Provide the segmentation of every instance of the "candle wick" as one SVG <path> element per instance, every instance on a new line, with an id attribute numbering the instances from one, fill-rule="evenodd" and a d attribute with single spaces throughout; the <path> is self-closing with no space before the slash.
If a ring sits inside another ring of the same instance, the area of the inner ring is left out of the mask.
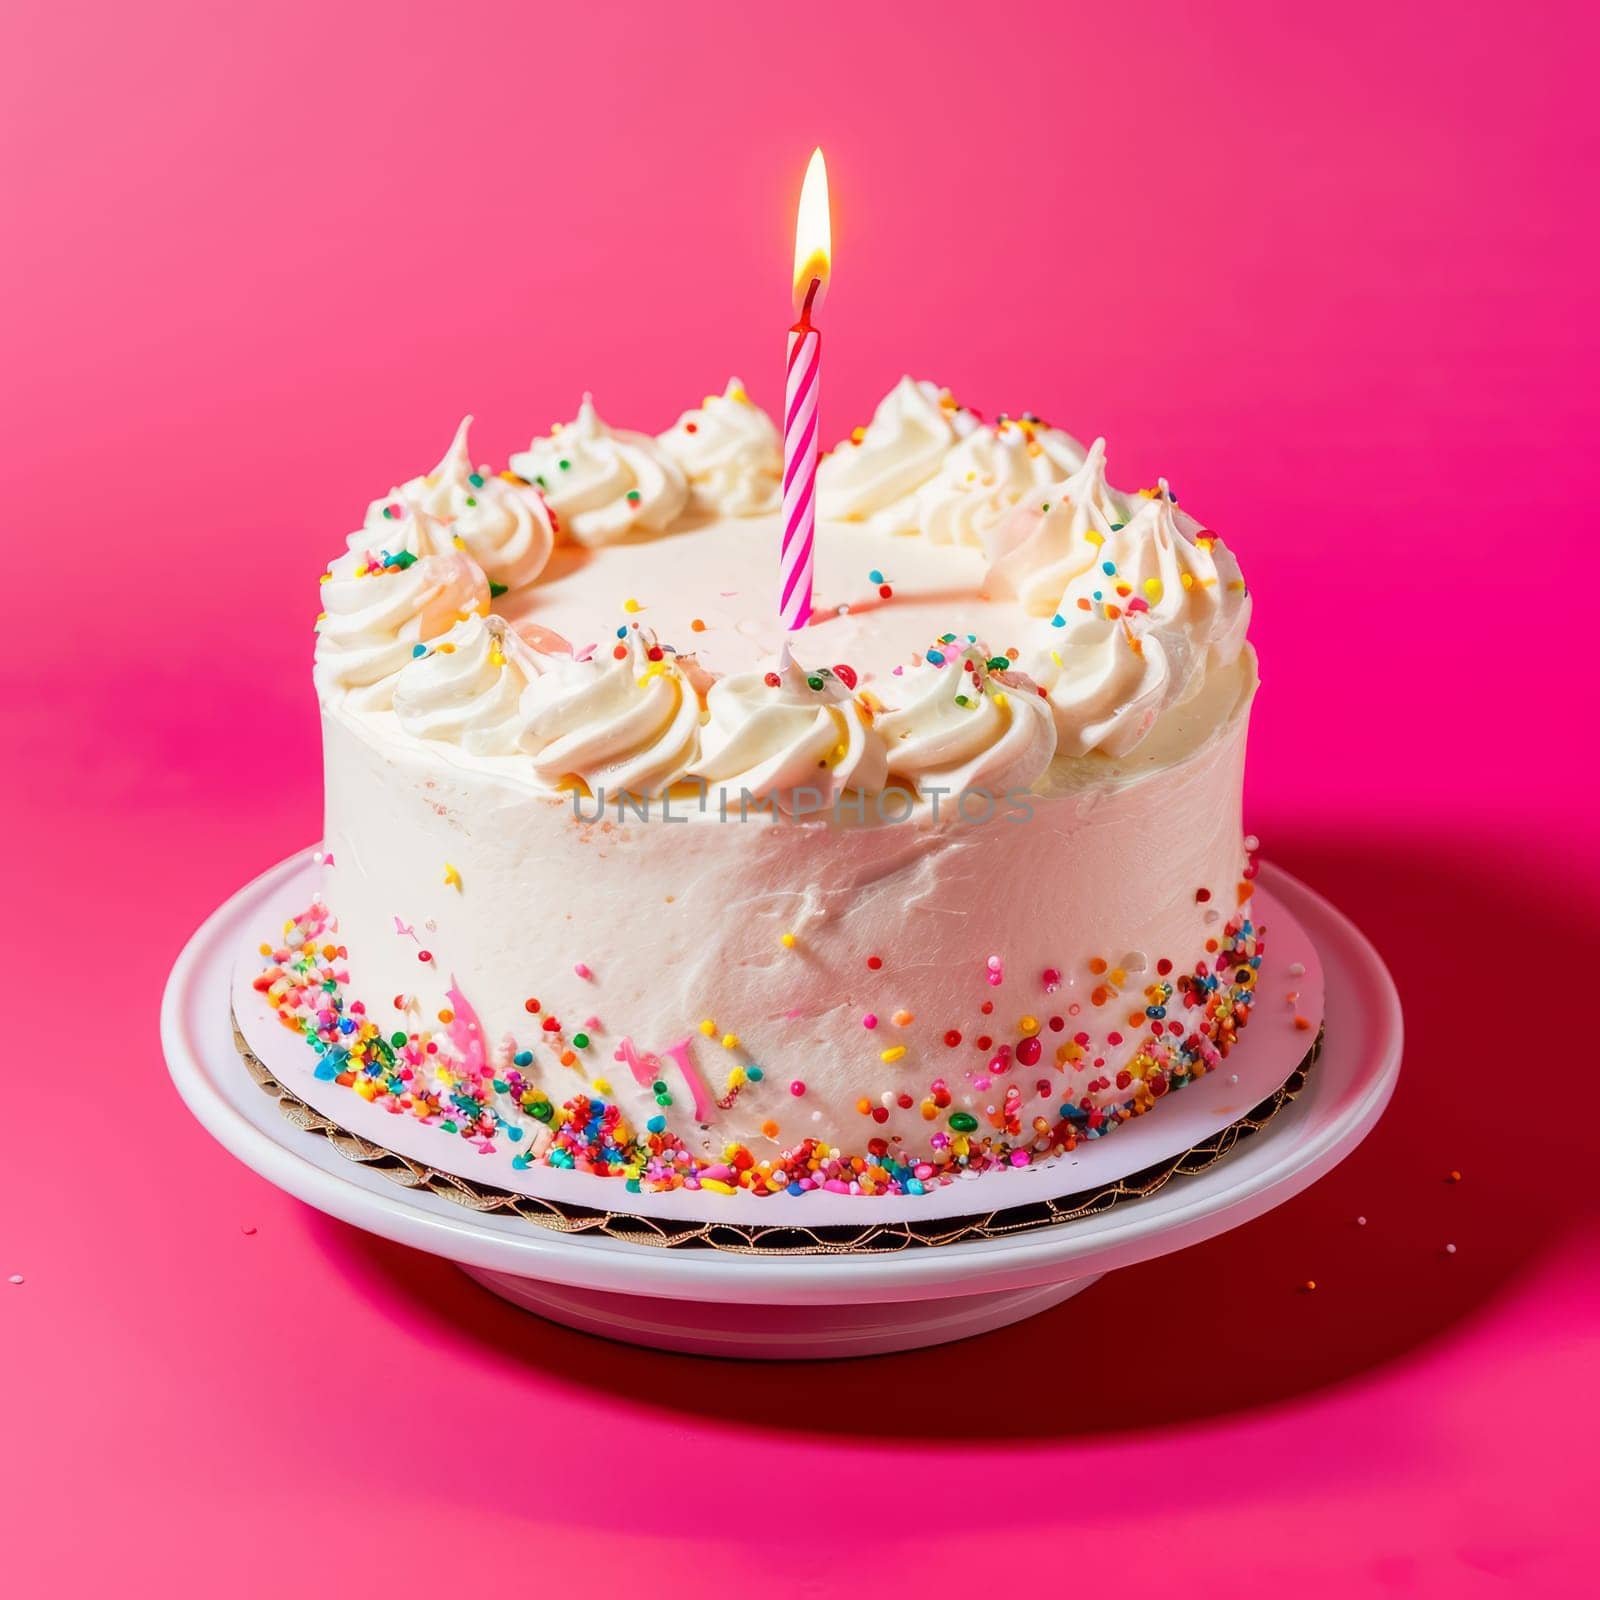
<path id="1" fill-rule="evenodd" d="M 813 276 L 809 283 L 801 310 L 799 321 L 796 326 L 799 331 L 809 331 L 811 327 L 811 314 L 815 298 L 820 288 L 820 278 Z"/>

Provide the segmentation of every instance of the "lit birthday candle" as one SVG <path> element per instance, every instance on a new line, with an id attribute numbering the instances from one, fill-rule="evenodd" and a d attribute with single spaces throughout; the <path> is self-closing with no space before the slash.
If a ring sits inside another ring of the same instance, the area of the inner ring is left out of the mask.
<path id="1" fill-rule="evenodd" d="M 789 333 L 784 428 L 780 619 L 788 633 L 803 627 L 811 614 L 816 504 L 815 491 L 819 438 L 820 334 L 811 321 L 825 296 L 830 272 L 831 234 L 826 168 L 820 148 L 813 152 L 803 183 L 797 218 L 793 294 L 799 317 Z"/>

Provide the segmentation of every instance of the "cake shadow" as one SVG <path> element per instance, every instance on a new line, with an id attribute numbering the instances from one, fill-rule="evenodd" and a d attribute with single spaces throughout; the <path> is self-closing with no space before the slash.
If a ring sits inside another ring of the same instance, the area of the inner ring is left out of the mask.
<path id="1" fill-rule="evenodd" d="M 849 1435 L 859 1423 L 877 1439 L 914 1444 L 951 1438 L 950 1395 L 988 1396 L 1023 1374 L 1039 1374 L 1046 1404 L 1002 1407 L 1004 1438 L 1087 1436 L 1185 1423 L 1271 1406 L 1352 1381 L 1438 1341 L 1487 1308 L 1568 1231 L 1593 1222 L 1584 1131 L 1548 1090 L 1564 1018 L 1528 999 L 1495 1012 L 1525 970 L 1586 970 L 1585 955 L 1600 959 L 1600 934 L 1586 905 L 1542 901 L 1534 934 L 1527 885 L 1561 883 L 1560 863 L 1541 860 L 1536 842 L 1508 862 L 1505 841 L 1319 837 L 1276 830 L 1270 859 L 1331 896 L 1366 932 L 1391 966 L 1405 1006 L 1407 1038 L 1400 1081 L 1389 1110 L 1367 1141 L 1335 1171 L 1281 1208 L 1208 1242 L 1115 1274 L 1048 1313 L 966 1342 L 891 1357 L 810 1363 L 720 1363 L 715 1384 L 689 1378 L 691 1358 L 646 1351 L 571 1332 L 508 1306 L 446 1263 L 313 1214 L 311 1233 L 360 1293 L 527 1380 L 593 1388 L 656 1410 L 679 1410 L 775 1434 Z M 1548 1075 L 1534 1057 L 1552 1052 Z"/>

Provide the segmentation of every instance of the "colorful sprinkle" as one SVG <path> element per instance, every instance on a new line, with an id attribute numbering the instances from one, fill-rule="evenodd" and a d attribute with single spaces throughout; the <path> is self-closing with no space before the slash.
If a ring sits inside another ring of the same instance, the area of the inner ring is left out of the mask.
<path id="1" fill-rule="evenodd" d="M 1090 1026 L 1068 1034 L 1066 1017 L 1023 1014 L 975 1040 L 983 1066 L 918 1086 L 874 1087 L 856 1103 L 871 1132 L 859 1152 L 841 1151 L 809 1137 L 760 1157 L 732 1142 L 717 1161 L 694 1153 L 670 1127 L 679 1115 L 703 1128 L 740 1095 L 761 1095 L 767 1074 L 755 1063 L 732 1061 L 721 1098 L 714 1096 L 685 1039 L 655 1055 L 617 1049 L 650 1102 L 646 1120 L 631 1126 L 603 1075 L 578 1095 L 539 1081 L 581 1066 L 576 1052 L 591 1049 L 596 1020 L 571 1035 L 530 996 L 522 1006 L 538 1023 L 531 1041 L 504 1038 L 491 1049 L 467 999 L 451 984 L 442 1006 L 395 995 L 400 1024 L 381 1027 L 347 991 L 346 956 L 330 911 L 318 903 L 264 945 L 255 987 L 315 1054 L 314 1076 L 468 1142 L 483 1156 L 501 1152 L 517 1172 L 539 1165 L 623 1178 L 632 1192 L 696 1187 L 714 1193 L 925 1193 L 964 1173 L 1025 1166 L 1106 1134 L 1219 1066 L 1250 1017 L 1263 947 L 1258 929 L 1242 910 L 1207 943 L 1213 953 L 1186 973 L 1132 951 L 1119 968 L 1098 957 L 1090 963 L 1108 1002 L 1132 970 L 1153 978 L 1123 999 L 1098 1039 Z M 909 1130 L 886 1125 L 902 1114 L 927 1131 L 925 1156 L 901 1144 Z M 743 1049 L 738 1036 L 705 1017 L 699 1033 L 730 1051 Z M 778 1120 L 758 1100 L 751 1126 L 776 1145 Z M 1050 1065 L 1060 1076 L 1038 1076 L 1046 1034 L 1055 1034 Z M 910 1046 L 896 1043 L 879 1053 L 885 1065 L 908 1059 Z M 949 1049 L 961 1047 L 964 1031 L 951 1026 L 940 1035 Z M 804 1078 L 786 1080 L 791 1098 L 807 1096 Z M 914 1025 L 909 1009 L 885 1014 L 898 1026 Z M 1003 970 L 999 954 L 983 960 L 986 977 Z M 436 1014 L 440 1032 L 406 1023 Z M 876 972 L 886 964 L 876 952 L 866 962 Z M 996 1003 L 986 999 L 977 1010 L 992 1016 Z M 1061 973 L 1045 968 L 1047 990 Z"/>

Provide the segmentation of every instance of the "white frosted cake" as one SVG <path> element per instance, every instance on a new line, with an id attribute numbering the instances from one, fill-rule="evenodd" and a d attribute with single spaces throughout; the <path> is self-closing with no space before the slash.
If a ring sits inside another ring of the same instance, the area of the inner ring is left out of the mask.
<path id="1" fill-rule="evenodd" d="M 314 671 L 325 733 L 326 823 L 322 894 L 264 953 L 258 986 L 317 1053 L 317 1075 L 440 1129 L 436 1165 L 493 1183 L 497 1162 L 579 1168 L 649 1191 L 920 1193 L 960 1172 L 1029 1165 L 1104 1134 L 1215 1067 L 1249 1016 L 1259 948 L 1240 795 L 1255 674 L 1245 582 L 1224 543 L 1179 508 L 1165 481 L 1128 495 L 1107 487 L 1104 453 L 1028 416 L 986 422 L 931 384 L 904 379 L 819 469 L 814 617 L 787 641 L 775 614 L 780 448 L 775 426 L 735 381 L 659 436 L 608 428 L 590 403 L 496 473 L 471 460 L 465 423 L 441 464 L 377 501 L 325 578 Z"/>

